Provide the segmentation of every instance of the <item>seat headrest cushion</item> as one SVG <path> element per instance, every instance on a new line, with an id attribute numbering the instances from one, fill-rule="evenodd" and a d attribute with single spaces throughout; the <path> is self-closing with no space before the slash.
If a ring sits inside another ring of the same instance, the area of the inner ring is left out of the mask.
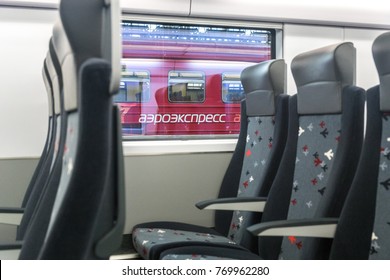
<path id="1" fill-rule="evenodd" d="M 101 0 L 89 1 L 67 0 L 60 3 L 60 20 L 55 26 L 53 32 L 53 38 L 61 65 L 63 77 L 63 82 L 65 109 L 69 111 L 77 108 L 77 78 L 78 72 L 84 62 L 91 58 L 102 58 L 111 64 L 112 71 L 110 83 L 110 94 L 117 93 L 119 88 L 120 72 L 121 43 L 120 38 L 120 9 L 118 0 Z"/>
<path id="2" fill-rule="evenodd" d="M 324 114 L 341 113 L 342 109 L 342 91 L 344 87 L 355 83 L 356 69 L 356 50 L 351 42 L 346 42 L 325 47 L 300 54 L 294 58 L 291 64 L 292 73 L 298 90 L 298 114 Z"/>
<path id="3" fill-rule="evenodd" d="M 275 114 L 275 99 L 277 95 L 285 92 L 286 84 L 286 65 L 283 59 L 278 59 L 276 60 L 268 60 L 248 67 L 243 70 L 241 74 L 241 80 L 246 96 L 247 116 L 269 116 Z"/>
<path id="4" fill-rule="evenodd" d="M 381 111 L 385 111 L 390 112 L 390 32 L 386 32 L 375 39 L 372 48 L 373 57 L 375 62 L 379 77 L 380 83 L 380 107 Z"/>
<path id="5" fill-rule="evenodd" d="M 105 1 L 103 0 L 88 1 L 70 0 L 61 1 L 60 6 L 60 15 L 62 23 L 73 52 L 77 53 L 76 60 L 78 69 L 80 68 L 81 64 L 91 57 L 101 57 L 101 41 L 103 24 L 102 9 L 105 5 Z"/>

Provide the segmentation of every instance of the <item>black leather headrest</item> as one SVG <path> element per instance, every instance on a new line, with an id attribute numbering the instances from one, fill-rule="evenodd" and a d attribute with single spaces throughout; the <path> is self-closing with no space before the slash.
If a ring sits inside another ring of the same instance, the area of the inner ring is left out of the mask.
<path id="1" fill-rule="evenodd" d="M 380 89 L 380 107 L 381 111 L 390 111 L 390 32 L 388 32 L 383 34 L 376 38 L 373 44 L 372 49 L 373 57 L 375 62 L 379 77 L 380 83 L 379 87 Z"/>
<path id="2" fill-rule="evenodd" d="M 271 60 L 262 62 L 244 69 L 241 74 L 241 80 L 246 96 L 247 116 L 267 116 L 275 114 L 275 97 L 280 94 L 285 92 L 286 84 L 286 65 L 283 59 L 278 59 L 276 60 Z"/>
<path id="3" fill-rule="evenodd" d="M 355 84 L 356 68 L 356 50 L 351 42 L 346 42 L 325 47 L 300 54 L 294 58 L 291 64 L 292 73 L 298 90 L 298 114 L 322 114 L 341 113 L 342 109 L 342 89 L 346 86 Z"/>

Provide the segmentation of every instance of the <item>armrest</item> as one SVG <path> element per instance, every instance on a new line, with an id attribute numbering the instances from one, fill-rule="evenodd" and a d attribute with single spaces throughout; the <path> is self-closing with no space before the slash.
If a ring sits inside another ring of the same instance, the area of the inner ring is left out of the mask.
<path id="1" fill-rule="evenodd" d="M 338 218 L 322 218 L 320 219 L 308 219 L 288 220 L 267 222 L 254 225 L 247 228 L 253 235 L 262 236 L 293 236 L 312 237 L 333 238 L 337 227 Z"/>
<path id="2" fill-rule="evenodd" d="M 16 207 L 0 207 L 0 213 L 24 213 L 24 208 Z"/>
<path id="3" fill-rule="evenodd" d="M 22 246 L 22 241 L 16 241 L 16 242 L 8 244 L 0 244 L 0 259 L 3 260 L 17 260 L 19 256 Z"/>
<path id="4" fill-rule="evenodd" d="M 238 210 L 242 211 L 263 212 L 267 199 L 268 198 L 262 197 L 241 197 L 237 198 L 225 198 L 209 200 L 203 201 L 196 204 L 196 207 L 200 209 L 225 210 Z"/>
<path id="5" fill-rule="evenodd" d="M 23 216 L 24 210 L 24 208 L 10 207 L 1 207 L 0 210 L 0 223 L 2 224 L 19 225 Z"/>

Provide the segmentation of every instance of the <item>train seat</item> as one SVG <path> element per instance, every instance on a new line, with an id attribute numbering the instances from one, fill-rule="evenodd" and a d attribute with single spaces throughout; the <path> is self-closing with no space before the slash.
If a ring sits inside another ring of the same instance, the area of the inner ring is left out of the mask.
<path id="1" fill-rule="evenodd" d="M 56 124 L 55 139 L 53 139 L 52 147 L 53 154 L 50 160 L 44 164 L 48 165 L 50 170 L 46 177 L 40 176 L 36 183 L 36 185 L 32 191 L 25 207 L 24 213 L 17 231 L 16 240 L 23 240 L 33 218 L 38 210 L 38 206 L 41 202 L 47 191 L 53 188 L 57 188 L 62 168 L 62 159 L 66 134 L 66 122 L 62 89 L 62 75 L 59 62 L 53 46 L 52 40 L 50 40 L 48 54 L 46 58 L 46 64 L 51 75 L 54 97 L 54 108 Z M 47 208 L 50 212 L 51 208 Z"/>
<path id="2" fill-rule="evenodd" d="M 54 141 L 56 133 L 56 115 L 60 112 L 55 112 L 54 109 L 55 103 L 60 101 L 56 98 L 55 100 L 54 95 L 53 82 L 57 75 L 56 71 L 52 67 L 48 68 L 48 64 L 51 58 L 49 57 L 45 59 L 42 74 L 43 79 L 47 94 L 48 94 L 48 111 L 49 113 L 48 130 L 44 147 L 38 163 L 27 188 L 20 208 L 25 208 L 33 190 L 38 186 L 42 184 L 39 182 L 40 178 L 47 178 L 49 174 L 52 160 L 54 153 Z"/>
<path id="3" fill-rule="evenodd" d="M 372 47 L 373 56 L 379 76 L 380 84 L 367 90 L 367 110 L 366 133 L 360 159 L 354 179 L 339 218 L 330 218 L 318 220 L 307 219 L 303 224 L 322 227 L 320 232 L 314 235 L 306 232 L 307 236 L 319 236 L 326 232 L 328 238 L 333 238 L 332 246 L 330 252 L 330 259 L 344 260 L 363 259 L 378 260 L 390 260 L 390 243 L 388 237 L 390 233 L 389 188 L 389 170 L 388 166 L 389 156 L 389 123 L 390 101 L 389 97 L 390 89 L 390 33 L 388 32 L 376 38 Z M 302 230 L 303 221 L 288 225 L 294 230 Z M 253 227 L 254 232 L 259 233 L 263 232 L 259 228 Z"/>
<path id="4" fill-rule="evenodd" d="M 389 179 L 390 175 L 389 162 L 390 147 L 389 143 L 390 129 L 390 121 L 389 117 L 390 107 L 390 31 L 376 38 L 372 47 L 373 56 L 379 76 L 380 84 L 367 90 L 367 118 L 366 135 L 358 170 L 338 223 L 333 243 L 331 254 L 331 259 L 390 259 L 390 243 L 389 239 L 390 233 L 390 200 Z"/>
<path id="5" fill-rule="evenodd" d="M 219 198 L 196 204 L 198 208 L 217 210 L 215 214 L 215 228 L 212 229 L 184 223 L 172 222 L 152 222 L 140 224 L 135 226 L 132 233 L 134 247 L 144 259 L 157 259 L 161 251 L 170 248 L 197 244 L 199 245 L 211 243 L 224 247 L 234 247 L 239 243 L 243 248 L 257 250 L 256 239 L 245 231 L 245 228 L 259 220 L 259 213 L 249 212 L 247 208 L 240 208 L 242 202 L 251 201 L 250 209 L 261 209 L 262 199 L 257 198 L 267 196 L 283 152 L 287 133 L 288 105 L 288 96 L 284 94 L 286 66 L 284 60 L 273 60 L 263 62 L 247 68 L 242 71 L 241 78 L 246 95 L 241 107 L 241 128 L 237 145 L 231 161 L 226 172 L 220 189 Z"/>
<path id="6" fill-rule="evenodd" d="M 360 153 L 363 137 L 364 89 L 353 86 L 356 66 L 355 49 L 351 43 L 342 43 L 318 49 L 298 55 L 292 61 L 291 68 L 298 90 L 297 94 L 290 98 L 289 111 L 289 128 L 286 146 L 279 169 L 269 193 L 260 224 L 247 227 L 255 235 L 259 235 L 259 259 L 317 259 L 328 258 L 330 245 L 327 240 L 301 237 L 301 233 L 289 232 L 285 229 L 296 220 L 327 217 L 339 217 L 342 206 L 355 172 Z M 203 259 L 214 258 L 236 258 L 236 251 L 225 251 L 222 256 L 217 248 L 210 256 L 210 249 L 205 255 L 200 248 L 182 248 L 166 251 L 161 255 L 163 259 L 185 259 L 200 255 Z M 253 254 L 241 254 L 240 258 L 249 259 L 256 258 Z"/>
<path id="7" fill-rule="evenodd" d="M 259 241 L 259 248 L 262 258 L 271 259 L 328 259 L 331 240 L 323 238 L 310 238 L 300 232 L 290 232 L 285 228 L 296 220 L 300 223 L 302 219 L 338 218 L 354 176 L 359 158 L 363 139 L 365 91 L 353 85 L 355 77 L 356 57 L 356 51 L 352 43 L 347 42 L 319 49 L 296 56 L 292 62 L 291 68 L 298 90 L 297 97 L 290 100 L 295 104 L 290 108 L 291 113 L 295 108 L 296 124 L 290 115 L 290 127 L 295 127 L 296 147 L 294 154 L 295 167 L 288 180 L 276 181 L 270 193 L 277 196 L 281 201 L 270 200 L 267 206 L 267 212 L 263 214 L 262 224 L 248 228 L 257 235 L 262 231 Z M 283 188 L 283 183 L 291 186 L 287 193 Z M 288 205 L 287 213 L 280 205 Z M 276 230 L 280 235 L 274 234 Z"/>
<path id="8" fill-rule="evenodd" d="M 120 244 L 124 223 L 124 200 L 123 161 L 119 112 L 112 104 L 112 96 L 118 91 L 120 75 L 120 41 L 119 37 L 120 21 L 120 8 L 117 0 L 107 1 L 87 1 L 67 0 L 60 3 L 60 17 L 53 29 L 53 44 L 61 66 L 63 81 L 64 106 L 67 132 L 64 148 L 62 171 L 60 175 L 58 188 L 47 189 L 26 233 L 19 259 L 107 259 Z M 94 25 L 88 24 L 89 18 L 94 18 Z"/>
<path id="9" fill-rule="evenodd" d="M 36 189 L 43 185 L 41 180 L 48 177 L 50 172 L 51 162 L 53 155 L 53 151 L 56 128 L 56 120 L 54 112 L 54 97 L 52 81 L 52 76 L 54 71 L 49 71 L 47 65 L 47 61 L 52 58 L 46 58 L 43 64 L 42 75 L 47 95 L 48 107 L 48 128 L 45 143 L 37 165 L 29 182 L 20 207 L 0 207 L 0 223 L 15 225 L 19 225 L 26 206 L 31 195 L 34 190 L 41 191 Z"/>
<path id="10" fill-rule="evenodd" d="M 57 174 L 61 170 L 62 166 L 60 143 L 64 142 L 64 128 L 61 124 L 62 114 L 62 95 L 60 92 L 60 75 L 58 71 L 59 64 L 54 53 L 48 51 L 47 55 L 44 61 L 43 74 L 43 79 L 48 93 L 48 97 L 52 100 L 49 104 L 49 116 L 49 127 L 51 130 L 48 134 L 47 142 L 38 165 L 30 182 L 24 197 L 21 208 L 4 208 L 0 209 L 2 216 L 5 215 L 11 216 L 8 222 L 1 220 L 2 223 L 16 225 L 17 227 L 15 239 L 12 241 L 18 241 L 23 240 L 24 236 L 42 196 L 49 185 L 58 184 L 58 181 L 53 174 Z"/>

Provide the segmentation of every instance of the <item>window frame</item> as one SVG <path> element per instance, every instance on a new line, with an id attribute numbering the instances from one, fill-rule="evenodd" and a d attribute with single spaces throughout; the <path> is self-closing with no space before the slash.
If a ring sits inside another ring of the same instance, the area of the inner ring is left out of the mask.
<path id="1" fill-rule="evenodd" d="M 200 104 L 205 102 L 206 98 L 206 76 L 204 72 L 199 70 L 200 71 L 179 70 L 170 70 L 168 73 L 168 99 L 169 103 L 176 104 Z M 199 77 L 201 77 L 197 80 L 191 77 L 188 78 L 184 77 L 185 82 L 177 84 L 185 84 L 186 90 L 187 92 L 190 81 L 191 82 L 197 82 L 202 83 L 203 87 L 203 99 L 199 101 L 187 101 L 183 100 L 177 101 L 171 100 L 172 90 L 173 84 L 172 86 L 171 81 L 175 79 L 180 80 L 180 74 L 183 73 L 183 74 L 188 73 L 195 73 L 200 74 Z M 173 72 L 177 72 L 179 77 L 171 78 L 171 74 Z M 190 79 L 192 78 L 193 80 Z"/>
<path id="2" fill-rule="evenodd" d="M 235 28 L 233 27 L 241 28 L 270 30 L 272 32 L 271 55 L 273 59 L 282 58 L 283 50 L 283 25 L 279 23 L 261 22 L 234 20 L 200 18 L 182 17 L 169 16 L 147 15 L 126 13 L 122 15 L 122 21 L 130 21 L 151 24 L 149 23 L 162 24 L 170 24 L 177 25 L 177 24 L 202 26 L 210 26 L 230 28 Z M 186 140 L 188 144 L 192 141 L 196 142 L 200 140 L 213 141 L 224 141 L 229 139 L 233 140 L 237 139 L 238 134 L 205 134 L 203 135 L 141 135 L 123 136 L 124 141 L 128 140 L 147 141 L 144 143 L 151 143 L 157 141 L 156 144 L 162 142 L 176 140 Z M 204 100 L 206 100 L 207 89 L 205 85 L 205 96 Z M 221 102 L 225 103 L 223 99 L 221 95 Z M 180 102 L 174 104 L 186 104 Z M 193 102 L 196 104 L 200 102 Z"/>
<path id="3" fill-rule="evenodd" d="M 240 80 L 240 74 L 235 73 L 223 72 L 221 75 L 221 89 L 222 87 L 221 94 L 221 99 L 223 103 L 228 104 L 235 104 L 239 103 L 245 98 L 245 94 Z M 235 100 L 229 101 L 224 98 L 228 95 L 226 94 L 224 94 L 224 81 L 230 81 L 228 80 L 224 80 L 224 75 L 238 75 L 238 80 L 230 80 L 235 84 L 240 84 L 241 86 L 239 87 L 243 90 L 241 94 L 242 94 L 242 98 L 239 100 Z"/>
<path id="4" fill-rule="evenodd" d="M 139 104 L 149 102 L 151 97 L 150 88 L 151 79 L 150 75 L 150 71 L 146 70 L 136 70 L 132 71 L 126 72 L 128 71 L 122 71 L 121 74 L 121 78 L 120 83 L 124 82 L 123 81 L 123 73 L 134 73 L 134 77 L 136 72 L 142 72 L 147 73 L 147 78 L 142 78 L 142 80 L 138 80 L 138 84 L 139 83 L 144 83 L 145 80 L 149 83 L 148 88 L 148 90 L 147 99 L 144 98 L 143 89 L 141 92 L 141 96 L 140 101 L 127 101 L 129 100 L 121 101 L 116 101 L 114 95 L 114 102 L 121 103 L 136 103 L 134 104 L 141 103 Z M 128 96 L 127 87 L 126 88 L 126 97 Z M 136 76 L 134 79 L 134 82 L 137 82 L 137 80 L 135 80 Z M 132 79 L 129 77 L 125 77 L 126 80 L 127 78 Z M 130 82 L 128 81 L 133 82 L 132 80 L 127 81 Z M 119 92 L 121 90 L 121 86 L 120 88 Z"/>

